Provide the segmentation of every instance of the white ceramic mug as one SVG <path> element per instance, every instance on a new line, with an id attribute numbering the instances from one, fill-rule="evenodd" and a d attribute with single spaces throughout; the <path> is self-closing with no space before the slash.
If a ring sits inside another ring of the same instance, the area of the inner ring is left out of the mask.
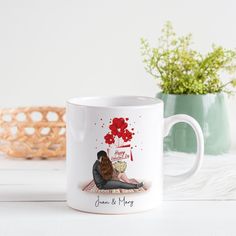
<path id="1" fill-rule="evenodd" d="M 204 151 L 204 144 L 203 135 L 200 126 L 192 117 L 185 115 L 175 115 L 164 119 L 163 114 L 163 103 L 161 100 L 154 98 L 134 96 L 121 96 L 119 97 L 92 97 L 76 98 L 70 99 L 67 103 L 67 202 L 70 207 L 86 212 L 112 214 L 118 214 L 138 212 L 154 208 L 161 203 L 163 194 L 163 173 L 162 169 L 163 153 L 163 138 L 166 136 L 173 125 L 179 122 L 186 122 L 192 127 L 196 135 L 197 141 L 197 155 L 193 167 L 188 171 L 182 174 L 175 176 L 164 176 L 167 180 L 173 182 L 185 180 L 195 174 L 200 166 Z"/>

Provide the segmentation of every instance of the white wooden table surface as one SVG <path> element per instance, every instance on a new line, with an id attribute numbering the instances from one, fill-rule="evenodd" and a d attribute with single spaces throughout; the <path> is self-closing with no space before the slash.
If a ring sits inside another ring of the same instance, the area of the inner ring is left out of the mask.
<path id="1" fill-rule="evenodd" d="M 219 156 L 205 156 L 202 168 L 196 176 L 184 183 L 171 186 L 165 186 L 164 196 L 165 200 L 160 208 L 148 212 L 136 214 L 115 216 L 97 215 L 82 213 L 71 209 L 66 206 L 65 197 L 65 163 L 63 160 L 49 161 L 40 161 L 14 160 L 0 157 L 0 236 L 17 235 L 32 236 L 57 235 L 76 236 L 81 235 L 85 236 L 90 235 L 123 235 L 169 235 L 192 235 L 236 235 L 236 156 L 235 151 L 230 154 Z M 193 160 L 193 156 L 173 153 L 169 153 L 165 158 L 164 165 L 165 169 L 172 173 L 181 171 L 190 167 Z"/>

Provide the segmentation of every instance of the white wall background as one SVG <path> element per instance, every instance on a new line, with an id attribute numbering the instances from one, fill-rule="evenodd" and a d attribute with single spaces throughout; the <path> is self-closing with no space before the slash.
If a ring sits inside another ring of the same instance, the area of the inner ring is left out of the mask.
<path id="1" fill-rule="evenodd" d="M 70 97 L 80 95 L 90 95 L 133 94 L 153 96 L 157 92 L 156 82 L 151 80 L 144 71 L 140 56 L 139 45 L 140 36 L 148 37 L 153 43 L 160 33 L 160 29 L 166 20 L 172 20 L 178 34 L 192 32 L 194 35 L 195 47 L 203 51 L 207 50 L 213 42 L 228 47 L 236 48 L 236 1 L 232 0 L 177 0 L 115 0 L 63 0 L 0 0 L 0 107 L 22 106 L 29 105 L 63 105 L 65 100 Z M 232 134 L 236 136 L 236 127 L 233 123 L 236 117 L 236 100 L 231 102 L 231 112 Z"/>

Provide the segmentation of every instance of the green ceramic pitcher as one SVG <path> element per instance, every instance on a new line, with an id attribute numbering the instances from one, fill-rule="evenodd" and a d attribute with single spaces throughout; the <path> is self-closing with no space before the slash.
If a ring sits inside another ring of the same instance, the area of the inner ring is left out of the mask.
<path id="1" fill-rule="evenodd" d="M 164 113 L 165 117 L 171 116 L 175 114 L 186 114 L 191 116 L 196 119 L 199 123 L 203 131 L 205 143 L 205 154 L 211 154 L 216 155 L 228 152 L 230 145 L 230 137 L 228 116 L 226 104 L 225 99 L 225 95 L 222 93 L 202 95 L 181 95 L 158 93 L 156 97 L 162 99 L 165 105 Z M 177 151 L 191 153 L 196 152 L 196 141 L 194 133 L 192 129 L 187 124 L 181 123 L 177 123 L 172 129 L 169 135 L 165 138 L 164 145 L 164 149 L 167 151 Z"/>

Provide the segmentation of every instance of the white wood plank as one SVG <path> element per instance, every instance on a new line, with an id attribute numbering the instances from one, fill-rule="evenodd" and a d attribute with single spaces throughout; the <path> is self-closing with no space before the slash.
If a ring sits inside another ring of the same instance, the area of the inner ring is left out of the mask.
<path id="1" fill-rule="evenodd" d="M 7 157 L 1 154 L 0 157 L 0 171 L 9 170 L 64 170 L 65 168 L 65 159 L 50 159 L 44 160 L 40 159 L 30 160 L 22 158 L 17 158 Z"/>
<path id="2" fill-rule="evenodd" d="M 65 168 L 65 161 L 38 161 L 39 163 L 29 161 L 29 165 L 27 161 L 25 161 L 27 168 L 19 160 L 17 165 L 15 162 L 12 170 L 10 164 L 7 169 L 0 169 L 0 201 L 28 201 L 51 200 L 56 199 L 65 200 L 65 187 L 66 183 Z M 205 156 L 202 167 L 198 174 L 191 179 L 183 183 L 177 184 L 170 186 L 165 186 L 164 196 L 164 200 L 236 200 L 236 157 L 235 153 L 218 156 Z M 177 173 L 189 168 L 193 161 L 194 155 L 189 155 L 178 153 L 169 153 L 164 160 L 164 169 L 170 173 Z M 20 169 L 16 169 L 19 163 Z M 60 187 L 60 193 L 57 192 Z"/>
<path id="3" fill-rule="evenodd" d="M 9 202 L 20 201 L 24 202 L 29 201 L 65 201 L 66 197 L 65 193 L 66 189 L 65 184 L 61 184 L 61 185 L 57 184 L 51 185 L 53 184 L 41 184 L 31 185 L 27 184 L 29 185 L 1 185 L 0 188 L 0 202 Z"/>
<path id="4" fill-rule="evenodd" d="M 52 186 L 56 184 L 64 185 L 65 183 L 66 178 L 65 174 L 65 170 L 52 170 L 47 169 L 43 170 L 10 170 L 0 171 L 0 192 L 1 190 L 1 185 L 43 185 L 43 184 L 47 185 L 51 184 Z"/>
<path id="5" fill-rule="evenodd" d="M 76 236 L 80 235 L 87 236 L 93 235 L 114 236 L 146 235 L 151 236 L 174 236 L 178 235 L 183 236 L 230 236 L 236 235 L 235 218 L 236 206 L 236 202 L 229 201 L 225 202 L 221 201 L 214 201 L 210 202 L 204 201 L 195 202 L 191 201 L 179 201 L 175 202 L 164 202 L 163 206 L 157 209 L 143 213 L 127 215 L 118 215 L 114 216 L 108 215 L 97 215 L 78 212 L 67 207 L 66 203 L 60 202 L 22 203 L 0 203 L 0 235 L 7 236 L 50 236 L 54 235 L 61 236 Z"/>

